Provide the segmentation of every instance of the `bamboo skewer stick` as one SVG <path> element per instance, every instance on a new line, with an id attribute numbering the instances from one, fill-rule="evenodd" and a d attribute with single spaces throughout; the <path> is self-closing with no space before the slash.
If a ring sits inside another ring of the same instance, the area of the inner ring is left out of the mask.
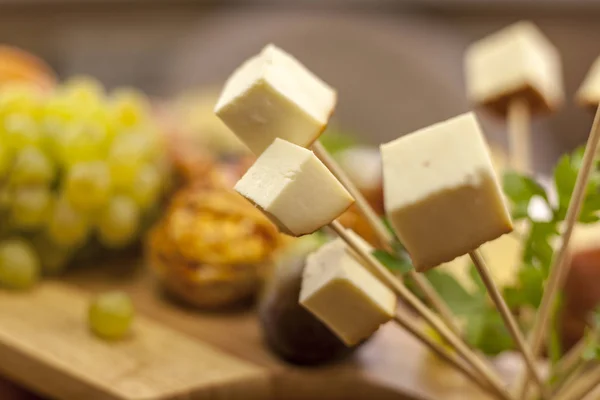
<path id="1" fill-rule="evenodd" d="M 341 183 L 353 197 L 358 208 L 372 227 L 377 236 L 387 251 L 393 252 L 392 243 L 395 239 L 360 191 L 343 170 L 322 145 L 317 141 L 311 146 L 314 153 Z M 416 285 L 428 301 L 437 312 L 449 328 L 457 335 L 461 336 L 461 332 L 452 313 L 452 312 L 427 279 L 417 273 L 413 270 L 408 273 L 409 277 L 413 279 Z"/>
<path id="2" fill-rule="evenodd" d="M 563 389 L 571 386 L 584 372 L 587 366 L 587 363 L 583 362 L 578 364 L 575 368 L 566 372 L 556 384 L 552 388 L 552 394 L 555 396 L 563 391 Z"/>
<path id="3" fill-rule="evenodd" d="M 600 364 L 591 370 L 573 379 L 572 385 L 566 387 L 553 398 L 555 400 L 581 400 L 585 397 L 597 387 L 600 385 Z"/>
<path id="4" fill-rule="evenodd" d="M 533 355 L 538 357 L 549 322 L 550 313 L 555 302 L 557 293 L 564 284 L 569 268 L 567 261 L 568 249 L 574 226 L 579 216 L 595 157 L 596 149 L 600 140 L 600 106 L 596 112 L 594 120 L 585 150 L 582 165 L 578 175 L 571 199 L 569 203 L 566 215 L 566 226 L 562 236 L 562 242 L 552 261 L 549 275 L 538 312 L 536 316 L 529 341 Z M 528 369 L 524 373 L 517 387 L 518 398 L 524 398 L 527 389 L 529 378 Z"/>
<path id="5" fill-rule="evenodd" d="M 553 368 L 552 375 L 555 376 L 562 376 L 568 373 L 576 367 L 582 360 L 583 353 L 586 347 L 586 341 L 582 338 L 561 358 Z"/>
<path id="6" fill-rule="evenodd" d="M 466 361 L 498 392 L 502 392 L 504 398 L 511 398 L 502 381 L 494 370 L 488 366 L 486 362 L 480 358 L 455 334 L 446 326 L 438 316 L 429 309 L 411 292 L 388 270 L 356 241 L 356 239 L 347 234 L 343 226 L 338 221 L 334 221 L 328 225 L 338 236 L 348 244 L 351 249 L 363 259 L 371 268 L 373 273 L 387 285 L 404 301 L 410 306 L 429 324 L 440 334 L 440 336 L 456 349 L 457 353 Z"/>
<path id="7" fill-rule="evenodd" d="M 475 266 L 491 298 L 499 312 L 504 322 L 523 357 L 526 366 L 540 388 L 545 397 L 547 397 L 544 381 L 536 368 L 535 360 L 527 343 L 515 319 L 491 276 L 479 249 L 468 253 Z"/>
<path id="8" fill-rule="evenodd" d="M 509 148 L 510 164 L 512 168 L 520 172 L 527 173 L 531 171 L 531 131 L 530 124 L 531 119 L 529 106 L 525 98 L 521 97 L 517 97 L 510 100 L 508 106 L 507 124 L 509 143 Z"/>
<path id="9" fill-rule="evenodd" d="M 496 390 L 493 386 L 488 385 L 470 368 L 466 365 L 463 360 L 458 358 L 452 354 L 445 348 L 441 344 L 436 342 L 422 331 L 414 319 L 407 315 L 403 312 L 399 310 L 394 317 L 394 321 L 411 334 L 439 357 L 454 367 L 483 390 L 491 394 L 500 399 L 509 400 L 509 398 L 505 396 L 505 392 Z"/>

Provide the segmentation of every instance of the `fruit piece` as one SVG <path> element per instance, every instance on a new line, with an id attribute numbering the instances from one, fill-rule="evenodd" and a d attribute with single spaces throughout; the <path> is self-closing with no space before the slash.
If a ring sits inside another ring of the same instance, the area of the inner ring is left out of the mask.
<path id="1" fill-rule="evenodd" d="M 20 150 L 28 146 L 35 146 L 41 142 L 41 134 L 35 120 L 30 115 L 23 113 L 12 113 L 4 116 L 1 120 L 0 134 L 1 134 L 3 143 L 10 148 L 14 150 Z"/>
<path id="2" fill-rule="evenodd" d="M 295 239 L 279 253 L 276 260 L 274 273 L 261 298 L 259 305 L 259 320 L 267 343 L 274 352 L 284 359 L 295 364 L 308 365 L 317 365 L 332 361 L 352 354 L 357 347 L 349 348 L 328 328 L 307 310 L 298 303 L 301 286 L 302 275 L 307 255 L 318 248 L 322 243 L 322 239 L 317 234 Z"/>
<path id="3" fill-rule="evenodd" d="M 71 78 L 62 85 L 61 90 L 61 94 L 74 104 L 79 106 L 92 107 L 99 105 L 103 101 L 105 94 L 103 86 L 96 79 L 86 76 L 77 76 Z"/>
<path id="4" fill-rule="evenodd" d="M 283 237 L 261 212 L 255 208 L 231 189 L 206 185 L 189 187 L 181 190 L 174 196 L 166 212 L 150 233 L 147 249 L 148 261 L 168 291 L 187 303 L 202 308 L 219 308 L 237 304 L 252 297 L 261 285 L 264 273 L 274 251 L 279 248 Z"/>
<path id="5" fill-rule="evenodd" d="M 75 210 L 64 197 L 60 197 L 54 201 L 54 205 L 50 217 L 47 229 L 49 237 L 57 244 L 66 247 L 73 247 L 84 243 L 88 235 L 90 228 L 86 217 L 81 213 Z"/>
<path id="6" fill-rule="evenodd" d="M 113 340 L 121 339 L 129 333 L 135 312 L 133 304 L 129 296 L 122 292 L 115 291 L 101 294 L 95 297 L 91 302 L 88 313 L 88 320 L 90 328 L 96 335 L 104 339 Z"/>
<path id="7" fill-rule="evenodd" d="M 109 169 L 105 162 L 97 161 L 95 162 L 80 163 L 73 165 L 69 170 L 65 182 L 65 196 L 73 206 L 78 210 L 86 212 L 98 209 L 102 207 L 108 202 L 111 191 L 111 182 Z"/>
<path id="8" fill-rule="evenodd" d="M 85 162 L 105 159 L 107 157 L 109 145 L 109 134 L 108 127 L 100 122 L 92 121 L 87 119 L 83 122 L 78 121 L 68 126 L 68 128 L 58 132 L 59 136 L 57 142 L 60 161 L 66 166 L 71 166 L 80 162 Z"/>
<path id="9" fill-rule="evenodd" d="M 41 185 L 48 184 L 54 179 L 55 173 L 55 168 L 48 157 L 39 149 L 35 147 L 27 147 L 16 154 L 15 160 L 11 172 L 10 178 L 12 183 L 16 185 L 34 185 L 39 184 Z"/>
<path id="10" fill-rule="evenodd" d="M 51 209 L 51 201 L 52 197 L 48 188 L 41 186 L 25 187 L 16 189 L 12 195 L 12 207 L 11 212 L 12 222 L 15 227 L 26 230 L 34 229 L 43 226 L 46 222 L 49 216 Z"/>
<path id="11" fill-rule="evenodd" d="M 9 84 L 13 82 L 25 82 L 43 89 L 50 89 L 56 84 L 56 76 L 54 72 L 44 61 L 30 53 L 24 51 L 15 47 L 5 46 L 0 46 L 0 85 Z"/>
<path id="12" fill-rule="evenodd" d="M 140 170 L 136 178 L 134 185 L 130 188 L 129 193 L 136 202 L 139 207 L 144 210 L 148 209 L 151 205 L 155 203 L 161 192 L 161 176 L 158 170 L 158 168 L 151 164 L 145 164 Z"/>
<path id="13" fill-rule="evenodd" d="M 119 195 L 112 198 L 104 209 L 99 218 L 97 227 L 101 243 L 108 247 L 122 247 L 130 243 L 134 239 L 139 228 L 140 220 L 140 209 L 130 197 Z"/>
<path id="14" fill-rule="evenodd" d="M 39 277 L 39 261 L 32 247 L 24 241 L 16 239 L 12 239 L 0 243 L 0 285 L 5 288 L 22 290 L 32 287 L 37 281 Z"/>
<path id="15" fill-rule="evenodd" d="M 150 107 L 143 94 L 133 89 L 121 89 L 114 91 L 111 97 L 109 106 L 112 114 L 117 123 L 124 127 L 134 127 L 140 124 L 146 120 L 150 109 Z"/>
<path id="16" fill-rule="evenodd" d="M 113 182 L 116 188 L 127 189 L 133 185 L 138 174 L 144 164 L 146 154 L 143 147 L 145 141 L 138 136 L 132 135 L 123 135 L 115 138 L 109 153 L 108 162 Z"/>

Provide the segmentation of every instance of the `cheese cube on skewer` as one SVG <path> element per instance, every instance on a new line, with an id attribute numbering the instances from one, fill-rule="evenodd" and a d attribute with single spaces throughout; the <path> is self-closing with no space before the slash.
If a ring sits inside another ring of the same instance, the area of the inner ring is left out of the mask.
<path id="1" fill-rule="evenodd" d="M 524 96 L 533 111 L 553 111 L 564 101 L 564 90 L 561 82 L 562 70 L 560 56 L 557 50 L 532 22 L 523 21 L 512 25 L 471 45 L 466 53 L 465 62 L 467 92 L 470 99 L 475 103 L 487 106 L 503 115 L 507 112 L 508 103 L 516 96 Z"/>
<path id="2" fill-rule="evenodd" d="M 248 60 L 234 72 L 227 82 L 215 107 L 215 112 L 228 127 L 257 155 L 263 152 L 275 138 L 279 137 L 303 147 L 309 147 L 320 135 L 327 125 L 336 103 L 336 92 L 290 55 L 273 45 L 268 45 L 257 55 Z"/>
<path id="3" fill-rule="evenodd" d="M 282 139 L 276 140 L 265 150 L 235 186 L 236 191 L 262 209 L 279 228 L 282 232 L 295 236 L 312 233 L 328 224 L 344 212 L 354 201 L 348 192 L 317 157 L 311 151 Z"/>
<path id="4" fill-rule="evenodd" d="M 600 104 L 600 58 L 599 56 L 592 65 L 582 84 L 577 93 L 577 99 L 579 103 L 585 106 L 596 107 Z"/>
<path id="5" fill-rule="evenodd" d="M 346 244 L 339 238 L 328 243 L 307 258 L 300 295 L 300 303 L 333 331 L 347 346 L 352 346 L 369 337 L 383 324 L 391 320 L 394 315 L 397 303 L 396 295 L 373 276 L 347 252 Z"/>
<path id="6" fill-rule="evenodd" d="M 476 249 L 484 243 L 512 231 L 512 222 L 492 166 L 487 147 L 474 113 L 467 113 L 400 138 L 381 146 L 384 175 L 384 199 L 386 211 L 391 224 L 409 253 L 416 269 L 423 271 Z"/>

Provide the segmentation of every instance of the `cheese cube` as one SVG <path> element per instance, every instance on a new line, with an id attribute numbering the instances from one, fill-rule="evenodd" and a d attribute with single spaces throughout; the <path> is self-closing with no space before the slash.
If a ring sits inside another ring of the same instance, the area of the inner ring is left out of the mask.
<path id="1" fill-rule="evenodd" d="M 344 212 L 355 201 L 342 185 L 311 151 L 282 139 L 276 140 L 267 148 L 235 186 L 235 190 L 262 209 L 279 228 L 282 232 L 295 236 L 312 233 L 331 222 Z"/>
<path id="2" fill-rule="evenodd" d="M 600 103 L 600 58 L 599 56 L 592 65 L 582 84 L 577 93 L 577 99 L 580 104 L 596 108 Z"/>
<path id="3" fill-rule="evenodd" d="M 531 109 L 538 112 L 551 111 L 557 109 L 564 100 L 564 90 L 562 84 L 562 70 L 560 56 L 557 50 L 534 24 L 524 21 L 512 25 L 473 44 L 467 50 L 465 60 L 467 94 L 472 102 L 486 106 L 499 113 L 506 114 L 509 101 L 517 96 L 522 96 L 526 98 Z"/>
<path id="4" fill-rule="evenodd" d="M 381 146 L 384 173 L 384 200 L 387 215 L 400 240 L 408 251 L 417 270 L 423 271 L 476 249 L 484 243 L 512 231 L 512 222 L 493 168 L 490 156 L 476 117 L 473 113 L 467 113 L 400 138 Z"/>
<path id="5" fill-rule="evenodd" d="M 300 295 L 300 303 L 333 331 L 347 346 L 353 346 L 372 335 L 381 325 L 389 321 L 394 315 L 397 303 L 396 295 L 373 276 L 360 264 L 351 257 L 344 242 L 338 238 L 326 244 L 307 258 Z"/>
<path id="6" fill-rule="evenodd" d="M 303 147 L 309 147 L 320 135 L 327 125 L 336 103 L 336 92 L 290 55 L 273 45 L 267 45 L 261 53 L 242 64 L 227 81 L 223 91 L 215 107 L 215 112 L 228 127 L 257 155 L 263 152 L 277 136 Z"/>

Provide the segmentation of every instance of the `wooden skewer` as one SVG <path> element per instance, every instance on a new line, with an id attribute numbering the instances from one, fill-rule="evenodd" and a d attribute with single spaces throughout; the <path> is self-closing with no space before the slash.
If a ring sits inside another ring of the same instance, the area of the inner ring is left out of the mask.
<path id="1" fill-rule="evenodd" d="M 450 364 L 483 390 L 491 394 L 497 398 L 505 400 L 509 400 L 503 391 L 498 391 L 492 386 L 488 385 L 470 368 L 465 364 L 463 360 L 458 358 L 441 345 L 435 341 L 420 329 L 419 325 L 413 318 L 402 311 L 398 311 L 394 317 L 394 321 L 411 334 L 439 357 Z"/>
<path id="2" fill-rule="evenodd" d="M 429 324 L 439 333 L 441 337 L 454 347 L 458 354 L 485 379 L 490 386 L 494 387 L 495 391 L 503 393 L 503 398 L 511 399 L 511 395 L 506 389 L 502 381 L 494 370 L 488 366 L 486 362 L 480 358 L 455 334 L 445 325 L 439 317 L 428 308 L 399 280 L 375 258 L 367 251 L 363 247 L 359 242 L 345 231 L 344 227 L 337 221 L 334 221 L 328 225 L 338 236 L 347 243 L 349 247 L 365 261 L 372 271 L 378 278 L 392 289 L 398 296 L 410 306 Z"/>
<path id="3" fill-rule="evenodd" d="M 342 184 L 354 198 L 357 206 L 371 226 L 379 239 L 387 251 L 393 252 L 392 243 L 394 238 L 377 214 L 370 205 L 361 192 L 338 164 L 321 144 L 317 140 L 312 146 L 312 150 L 323 163 Z M 416 285 L 428 301 L 437 312 L 449 328 L 457 335 L 461 335 L 460 329 L 457 324 L 451 310 L 426 278 L 417 273 L 414 270 L 409 272 L 409 276 L 413 279 Z"/>
<path id="4" fill-rule="evenodd" d="M 529 107 L 525 98 L 521 97 L 516 97 L 509 102 L 508 107 L 508 127 L 509 149 L 510 163 L 511 167 L 517 171 L 527 173 L 531 171 L 531 153 L 530 149 L 531 135 L 530 122 L 531 120 Z"/>
<path id="5" fill-rule="evenodd" d="M 581 168 L 578 174 L 572 197 L 569 203 L 566 215 L 566 225 L 562 237 L 562 242 L 551 263 L 550 272 L 544 291 L 539 309 L 536 316 L 529 340 L 532 354 L 538 356 L 543 342 L 545 332 L 548 328 L 550 313 L 555 303 L 558 291 L 563 287 L 569 268 L 567 261 L 568 249 L 574 226 L 578 219 L 585 196 L 587 186 L 594 162 L 597 147 L 600 140 L 600 106 L 596 112 L 590 134 L 586 146 Z M 518 382 L 517 390 L 518 398 L 523 398 L 527 390 L 529 378 L 528 370 L 525 370 L 523 376 Z"/>
<path id="6" fill-rule="evenodd" d="M 566 387 L 553 398 L 553 400 L 582 400 L 600 384 L 600 364 L 588 372 L 574 379 L 572 385 Z"/>
<path id="7" fill-rule="evenodd" d="M 545 397 L 547 397 L 547 393 L 545 388 L 544 382 L 536 367 L 535 360 L 525 339 L 515 319 L 492 278 L 479 249 L 468 253 L 475 266 L 491 298 L 501 315 L 504 322 L 523 357 L 526 365 Z"/>
<path id="8" fill-rule="evenodd" d="M 563 375 L 562 375 L 560 380 L 552 387 L 552 394 L 555 396 L 562 392 L 564 388 L 567 388 L 573 385 L 575 381 L 581 377 L 587 367 L 588 366 L 586 362 L 581 362 L 573 369 L 568 371 Z"/>
<path id="9" fill-rule="evenodd" d="M 587 344 L 584 338 L 578 341 L 576 345 L 571 348 L 556 364 L 553 368 L 552 376 L 562 376 L 568 373 L 572 370 L 582 361 L 582 357 Z"/>

